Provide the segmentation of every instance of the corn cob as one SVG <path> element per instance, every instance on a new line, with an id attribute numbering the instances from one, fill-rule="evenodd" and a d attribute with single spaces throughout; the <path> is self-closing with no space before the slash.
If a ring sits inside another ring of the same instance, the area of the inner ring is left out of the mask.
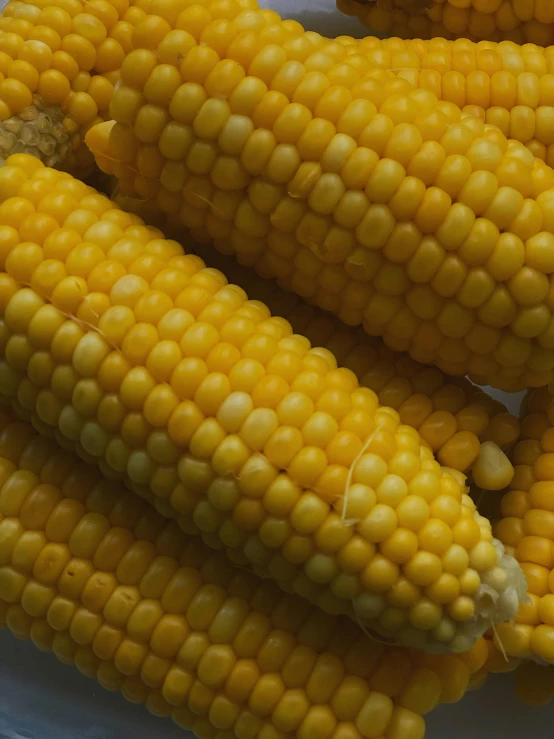
<path id="1" fill-rule="evenodd" d="M 243 31 L 244 12 L 229 20 L 203 6 L 202 21 L 196 28 L 187 9 L 177 22 L 191 30 L 179 30 L 159 16 L 152 16 L 135 27 L 132 52 L 122 62 L 122 85 L 115 92 L 110 110 L 116 125 L 92 127 L 87 136 L 102 169 L 115 173 L 125 193 L 151 199 L 199 238 L 213 240 L 217 249 L 232 252 L 267 276 L 278 276 L 279 283 L 373 335 L 382 335 L 392 349 L 407 351 L 418 361 L 436 364 L 449 375 L 469 374 L 476 382 L 513 390 L 548 383 L 554 366 L 551 331 L 549 246 L 553 236 L 548 217 L 553 172 L 520 145 L 508 143 L 501 133 L 469 117 L 460 125 L 460 110 L 451 104 L 439 103 L 431 92 L 412 89 L 407 81 L 393 79 L 383 86 L 355 71 L 349 77 L 341 64 L 345 84 L 331 85 L 336 79 L 297 60 L 306 54 L 310 33 L 292 36 L 288 20 L 257 30 Z M 187 53 L 170 51 L 177 37 Z M 248 23 L 258 16 L 250 10 Z"/>
<path id="2" fill-rule="evenodd" d="M 128 0 L 47 0 L 43 2 L 26 2 L 10 0 L 4 8 L 0 17 L 0 166 L 11 153 L 30 153 L 44 161 L 47 165 L 70 169 L 82 175 L 85 170 L 91 169 L 94 162 L 83 142 L 83 137 L 90 126 L 106 118 L 110 101 L 119 78 L 119 67 L 124 57 L 131 49 L 132 23 L 124 19 L 129 5 Z"/>
<path id="3" fill-rule="evenodd" d="M 245 293 L 195 256 L 183 256 L 179 246 L 66 174 L 49 169 L 32 157 L 16 154 L 0 171 L 0 193 L 13 195 L 0 205 L 2 241 L 0 283 L 3 358 L 0 364 L 0 394 L 32 417 L 39 428 L 71 446 L 79 444 L 87 460 L 100 461 L 106 474 L 124 476 L 140 493 L 154 493 L 166 515 L 178 514 L 181 525 L 215 546 L 226 546 L 235 556 L 333 613 L 347 613 L 410 645 L 464 651 L 492 622 L 510 617 L 525 586 L 516 564 L 492 538 L 490 526 L 464 492 L 464 475 L 441 468 L 413 428 L 401 424 L 395 410 L 380 407 L 374 392 L 360 387 L 353 372 L 337 368 L 334 356 L 326 349 L 312 349 L 306 338 L 294 335 L 285 319 L 273 318 L 263 304 L 248 302 Z M 49 195 L 34 197 L 45 181 Z"/>
<path id="4" fill-rule="evenodd" d="M 365 75 L 375 79 L 373 84 L 382 84 L 384 76 L 375 73 L 386 71 L 408 81 L 415 86 L 433 92 L 441 100 L 458 105 L 464 114 L 480 117 L 483 121 L 497 126 L 506 136 L 525 144 L 534 155 L 554 166 L 554 140 L 551 134 L 554 99 L 549 76 L 554 70 L 554 48 L 544 49 L 545 43 L 519 45 L 505 39 L 500 43 L 473 43 L 466 38 L 451 42 L 441 38 L 433 38 L 427 43 L 420 39 L 406 42 L 399 38 L 380 39 L 372 35 L 360 40 L 345 36 L 332 39 L 311 32 L 302 37 L 304 47 L 299 57 L 309 71 L 326 71 L 332 84 L 352 85 Z M 266 28 L 279 22 L 279 15 L 262 10 Z M 286 33 L 296 38 L 302 28 L 289 22 Z"/>
<path id="5" fill-rule="evenodd" d="M 405 38 L 429 39 L 435 37 L 450 39 L 462 37 L 478 41 L 484 40 L 499 41 L 507 39 L 520 44 L 527 43 L 548 46 L 554 43 L 554 12 L 548 0 L 481 0 L 373 0 L 337 0 L 337 6 L 343 13 L 358 17 L 362 23 L 378 33 Z"/>
<path id="6" fill-rule="evenodd" d="M 506 136 L 525 144 L 533 154 L 554 166 L 554 140 L 551 134 L 554 99 L 549 76 L 554 70 L 553 49 L 544 49 L 545 43 L 519 45 L 504 38 L 502 43 L 473 43 L 466 38 L 458 39 L 453 43 L 442 38 L 432 38 L 428 43 L 419 39 L 407 42 L 399 38 L 380 38 L 369 36 L 359 40 L 344 35 L 333 40 L 311 31 L 302 38 L 305 45 L 300 58 L 309 70 L 326 71 L 332 83 L 352 85 L 364 75 L 374 78 L 374 84 L 383 84 L 383 71 L 408 81 L 416 87 L 434 92 L 439 99 L 459 106 L 464 114 L 475 116 L 498 127 Z M 266 33 L 270 24 L 274 26 L 280 21 L 278 14 L 263 10 Z M 289 22 L 286 32 L 296 38 L 301 30 L 298 26 Z M 133 17 L 135 24 L 142 18 L 137 15 Z M 148 8 L 148 1 L 142 5 Z"/>
<path id="7" fill-rule="evenodd" d="M 200 251 L 207 264 L 222 271 L 230 281 L 244 289 L 251 300 L 263 301 L 272 314 L 286 318 L 295 333 L 304 335 L 313 346 L 323 346 L 333 353 L 339 365 L 354 372 L 362 385 L 374 391 L 380 404 L 397 410 L 401 423 L 414 427 L 443 465 L 465 473 L 472 468 L 472 478 L 477 486 L 487 491 L 500 490 L 507 486 L 513 475 L 513 468 L 507 456 L 497 451 L 509 452 L 519 437 L 519 421 L 499 402 L 464 378 L 447 378 L 436 368 L 419 364 L 409 357 L 390 350 L 378 339 L 370 339 L 362 329 L 350 330 L 337 319 L 306 303 L 297 296 L 282 292 L 274 281 L 258 279 L 256 274 L 204 245 Z M 198 249 L 195 244 L 187 245 L 187 251 Z M 143 211 L 142 202 L 137 212 Z"/>
<path id="8" fill-rule="evenodd" d="M 454 702 L 463 696 L 471 674 L 481 668 L 487 652 L 481 639 L 469 654 L 433 656 L 402 648 L 385 646 L 369 639 L 356 625 L 339 617 L 326 616 L 294 596 L 285 596 L 271 583 L 232 567 L 222 554 L 211 551 L 196 537 L 189 537 L 134 495 L 103 479 L 95 470 L 42 437 L 28 424 L 16 423 L 5 413 L 0 421 L 0 591 L 5 623 L 16 633 L 70 661 L 111 689 L 121 689 L 126 697 L 146 702 L 152 712 L 172 716 L 177 723 L 205 737 L 328 737 L 332 739 L 372 739 L 379 734 L 391 739 L 421 739 L 424 731 L 423 715 L 440 702 Z"/>

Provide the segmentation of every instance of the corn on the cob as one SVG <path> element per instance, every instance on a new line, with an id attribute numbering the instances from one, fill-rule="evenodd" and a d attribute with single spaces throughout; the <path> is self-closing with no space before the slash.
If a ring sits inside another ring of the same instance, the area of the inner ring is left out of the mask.
<path id="1" fill-rule="evenodd" d="M 31 156 L 15 155 L 0 171 L 0 197 L 11 194 L 0 206 L 2 234 L 0 285 L 1 347 L 0 394 L 34 417 L 39 427 L 80 448 L 88 459 L 101 461 L 107 474 L 122 474 L 142 493 L 153 491 L 167 515 L 179 513 L 182 525 L 215 545 L 228 547 L 243 562 L 252 562 L 263 572 L 332 612 L 345 612 L 412 645 L 463 651 L 494 621 L 506 619 L 515 611 L 524 584 L 516 564 L 492 538 L 489 521 L 480 516 L 464 490 L 463 475 L 442 468 L 414 429 L 401 424 L 394 409 L 380 408 L 374 392 L 360 387 L 353 372 L 338 368 L 330 351 L 311 348 L 306 338 L 294 335 L 286 320 L 273 317 L 261 302 L 249 303 L 244 292 L 195 257 L 182 255 L 181 247 L 66 174 L 48 169 Z M 49 195 L 34 196 L 46 181 Z"/>
<path id="2" fill-rule="evenodd" d="M 554 103 L 549 76 L 554 70 L 554 48 L 544 49 L 545 43 L 519 45 L 504 38 L 502 43 L 473 43 L 466 38 L 458 39 L 453 43 L 442 38 L 432 38 L 428 43 L 419 39 L 407 42 L 399 38 L 380 38 L 369 36 L 360 40 L 345 36 L 332 39 L 311 32 L 302 38 L 306 45 L 299 58 L 310 71 L 326 71 L 332 83 L 352 85 L 364 75 L 370 74 L 376 84 L 382 84 L 383 77 L 375 72 L 386 71 L 408 81 L 416 87 L 429 90 L 441 100 L 454 103 L 466 114 L 479 117 L 485 122 L 495 124 L 506 136 L 525 144 L 533 154 L 554 166 L 554 140 L 550 134 Z M 266 28 L 279 22 L 279 16 L 269 11 L 262 11 Z M 301 29 L 290 22 L 286 32 L 296 37 Z M 132 15 L 135 24 L 141 19 L 141 15 Z"/>
<path id="3" fill-rule="evenodd" d="M 475 466 L 474 483 L 487 491 L 505 489 L 513 475 L 513 468 L 507 456 L 491 446 L 490 442 L 504 452 L 509 452 L 519 437 L 519 422 L 502 404 L 464 378 L 448 378 L 436 368 L 419 364 L 408 356 L 391 351 L 378 339 L 370 339 L 361 328 L 347 329 L 342 322 L 295 296 L 280 290 L 274 281 L 261 279 L 252 271 L 204 246 L 200 249 L 203 261 L 223 272 L 229 281 L 243 288 L 251 300 L 261 300 L 275 316 L 281 316 L 289 322 L 294 332 L 305 336 L 313 346 L 323 346 L 333 353 L 339 365 L 353 371 L 362 385 L 374 391 L 381 405 L 391 407 L 398 412 L 401 423 L 414 427 L 443 465 L 466 473 L 483 453 L 483 459 Z M 198 249 L 193 243 L 186 251 Z M 487 464 L 487 455 L 495 455 Z"/>
<path id="4" fill-rule="evenodd" d="M 462 37 L 479 41 L 483 40 L 500 41 L 507 39 L 521 44 L 526 43 L 548 46 L 554 43 L 554 12 L 550 0 L 337 0 L 337 8 L 348 15 L 357 16 L 362 23 L 378 33 L 405 38 L 429 39 L 435 37 L 451 39 Z"/>
<path id="5" fill-rule="evenodd" d="M 119 67 L 125 55 L 131 50 L 132 23 L 124 19 L 129 5 L 128 0 L 47 0 L 43 2 L 9 0 L 0 17 L 0 166 L 11 153 L 30 153 L 52 166 L 60 166 L 82 174 L 93 165 L 93 160 L 83 142 L 83 136 L 90 126 L 106 118 L 110 101 L 119 78 Z"/>
<path id="6" fill-rule="evenodd" d="M 224 18 L 218 5 L 183 11 L 177 21 L 152 15 L 135 27 L 132 52 L 122 62 L 122 85 L 114 92 L 110 112 L 117 123 L 111 127 L 95 126 L 86 135 L 101 167 L 115 173 L 125 192 L 157 200 L 158 206 L 200 237 L 242 260 L 353 325 L 363 324 L 369 334 L 382 335 L 391 348 L 409 351 L 415 360 L 436 364 L 450 375 L 468 374 L 478 382 L 508 389 L 546 384 L 554 369 L 550 244 L 554 239 L 549 218 L 554 173 L 525 149 L 472 117 L 462 120 L 460 109 L 395 78 L 381 83 L 345 63 L 335 76 L 331 54 L 310 54 L 310 35 L 288 20 L 266 26 L 264 18 L 251 10 L 246 14 L 233 5 Z M 357 53 L 363 70 L 369 60 Z"/>
<path id="7" fill-rule="evenodd" d="M 364 75 L 370 75 L 376 85 L 383 84 L 383 76 L 375 73 L 387 71 L 419 88 L 431 91 L 442 101 L 453 103 L 462 109 L 462 113 L 478 117 L 498 127 L 506 136 L 525 144 L 533 154 L 554 166 L 554 140 L 551 134 L 554 100 L 550 76 L 554 70 L 554 48 L 543 49 L 544 44 L 526 44 L 522 46 L 507 40 L 497 43 L 474 43 L 465 38 L 451 42 L 441 38 L 406 41 L 399 38 L 380 39 L 372 35 L 360 40 L 343 36 L 334 40 L 311 32 L 302 39 L 305 46 L 299 58 L 309 71 L 326 71 L 331 83 L 352 86 Z M 279 22 L 279 16 L 262 10 L 266 28 Z M 286 33 L 297 36 L 300 28 L 290 23 Z M 142 18 L 138 15 L 132 19 L 136 23 Z M 366 77 L 365 85 L 371 84 Z"/>
<path id="8" fill-rule="evenodd" d="M 482 667 L 487 652 L 481 639 L 467 655 L 430 656 L 408 649 L 385 646 L 368 638 L 357 626 L 341 617 L 326 616 L 294 596 L 285 596 L 271 583 L 232 567 L 222 554 L 213 552 L 196 537 L 189 537 L 134 495 L 101 478 L 95 470 L 40 436 L 29 424 L 13 423 L 7 414 L 0 421 L 0 596 L 4 621 L 17 635 L 33 639 L 39 647 L 49 649 L 110 689 L 121 689 L 128 699 L 145 701 L 153 713 L 172 716 L 177 723 L 205 737 L 313 737 L 333 739 L 374 739 L 379 734 L 391 739 L 423 739 L 424 715 L 438 703 L 457 701 L 465 692 L 471 674 Z"/>

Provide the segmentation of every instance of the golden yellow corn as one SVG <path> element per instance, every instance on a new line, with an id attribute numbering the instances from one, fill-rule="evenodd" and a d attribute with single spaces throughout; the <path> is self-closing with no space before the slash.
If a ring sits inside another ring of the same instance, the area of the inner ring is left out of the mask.
<path id="1" fill-rule="evenodd" d="M 382 78 L 376 72 L 387 71 L 437 95 L 440 100 L 458 105 L 464 114 L 470 114 L 496 126 L 508 137 L 524 143 L 535 155 L 554 166 L 554 140 L 551 134 L 551 121 L 554 115 L 554 94 L 550 76 L 554 70 L 554 47 L 545 49 L 546 43 L 518 45 L 504 36 L 500 43 L 473 43 L 465 37 L 452 42 L 442 38 L 406 41 L 399 38 L 382 39 L 372 36 L 359 40 L 348 37 L 329 39 L 316 33 L 303 34 L 303 49 L 298 36 L 303 29 L 287 20 L 286 34 L 294 36 L 295 52 L 294 61 L 302 61 L 308 71 L 326 72 L 332 84 L 352 86 L 365 76 L 363 98 L 367 97 L 368 78 L 374 78 L 373 84 L 382 85 Z M 278 14 L 263 10 L 266 33 L 271 40 L 268 26 L 275 26 L 280 20 Z M 134 6 L 130 10 L 135 25 L 146 14 Z M 149 9 L 148 0 L 143 6 Z"/>
<path id="2" fill-rule="evenodd" d="M 327 42 L 327 52 L 311 52 L 312 36 L 291 20 L 267 23 L 264 15 L 230 2 L 224 8 L 204 2 L 175 16 L 178 5 L 139 22 L 133 31 L 133 50 L 122 63 L 122 85 L 115 91 L 109 112 L 117 123 L 92 127 L 86 137 L 102 169 L 115 174 L 124 192 L 153 200 L 175 222 L 190 228 L 196 237 L 278 279 L 280 284 L 373 335 L 382 335 L 389 346 L 455 376 L 469 374 L 476 382 L 513 390 L 548 383 L 554 370 L 554 321 L 552 315 L 551 275 L 554 271 L 554 235 L 551 220 L 554 172 L 520 144 L 507 141 L 501 132 L 472 117 L 462 119 L 460 109 L 425 90 L 414 90 L 407 80 L 365 73 L 371 60 L 359 52 L 343 57 L 347 44 Z"/>
<path id="3" fill-rule="evenodd" d="M 408 356 L 388 349 L 380 340 L 368 338 L 363 329 L 349 329 L 337 319 L 308 304 L 297 296 L 280 290 L 274 281 L 259 279 L 253 271 L 238 265 L 236 261 L 222 256 L 204 245 L 201 250 L 202 256 L 209 265 L 221 270 L 230 281 L 244 289 L 251 300 L 259 300 L 266 304 L 272 314 L 284 317 L 291 325 L 294 332 L 306 336 L 312 345 L 325 347 L 333 353 L 339 365 L 353 371 L 362 385 L 374 391 L 381 405 L 392 407 L 398 412 L 401 423 L 414 427 L 428 444 L 442 465 L 464 472 L 468 471 L 483 452 L 483 458 L 475 468 L 478 485 L 487 491 L 504 489 L 511 479 L 513 469 L 505 453 L 500 454 L 496 448 L 508 453 L 519 437 L 519 421 L 499 402 L 464 378 L 448 378 L 436 368 L 422 365 Z M 140 203 L 138 212 L 144 209 Z"/>
<path id="4" fill-rule="evenodd" d="M 483 40 L 500 41 L 507 39 L 519 43 L 531 43 L 546 47 L 554 43 L 554 9 L 550 0 L 337 0 L 337 7 L 346 14 L 357 16 L 363 24 L 380 33 L 403 38 L 423 38 L 444 37 L 450 39 L 462 37 L 479 41 Z"/>
<path id="5" fill-rule="evenodd" d="M 545 388 L 531 393 L 524 404 L 524 415 L 521 425 L 521 436 L 512 456 L 515 472 L 513 480 L 501 501 L 502 518 L 495 526 L 496 534 L 519 561 L 528 583 L 528 602 L 523 601 L 513 624 L 504 624 L 498 627 L 496 638 L 509 655 L 525 657 L 531 656 L 549 663 L 554 663 L 554 548 L 554 445 L 554 402 Z"/>
<path id="6" fill-rule="evenodd" d="M 97 471 L 42 437 L 28 424 L 14 423 L 6 413 L 0 420 L 0 618 L 18 636 L 30 639 L 114 691 L 119 688 L 130 701 L 144 702 L 155 715 L 171 715 L 178 724 L 204 737 L 331 739 L 374 739 L 378 733 L 390 739 L 424 739 L 424 714 L 441 702 L 454 702 L 463 696 L 471 675 L 482 667 L 487 651 L 482 639 L 468 654 L 432 656 L 413 650 L 385 646 L 368 638 L 355 624 L 341 617 L 327 616 L 295 596 L 285 596 L 271 583 L 232 567 L 222 554 L 213 552 L 196 537 L 188 537 L 139 498 L 102 478 Z"/>
<path id="7" fill-rule="evenodd" d="M 498 43 L 474 43 L 467 38 L 461 38 L 452 43 L 444 38 L 416 39 L 407 42 L 397 37 L 381 39 L 372 35 L 360 40 L 345 36 L 330 39 L 313 32 L 303 35 L 302 46 L 298 37 L 302 30 L 297 24 L 287 21 L 286 34 L 295 37 L 295 61 L 302 61 L 309 71 L 324 71 L 332 84 L 351 86 L 365 76 L 365 88 L 370 84 L 368 77 L 374 78 L 374 84 L 382 84 L 382 78 L 377 72 L 386 70 L 420 88 L 430 90 L 442 101 L 453 103 L 462 109 L 463 114 L 470 114 L 495 125 L 508 137 L 524 143 L 535 155 L 554 166 L 554 139 L 551 134 L 551 121 L 554 114 L 554 94 L 550 79 L 554 66 L 554 48 L 541 48 L 549 45 L 543 40 L 521 46 L 503 34 Z M 264 14 L 265 32 L 271 40 L 270 25 L 274 26 L 280 22 L 279 15 L 270 11 L 260 11 Z M 130 11 L 134 25 L 146 15 L 134 6 Z M 143 8 L 150 9 L 149 1 L 135 0 Z M 446 8 L 448 3 L 440 3 L 437 7 Z M 253 2 L 248 9 L 257 9 Z M 246 0 L 239 3 L 244 9 Z M 398 36 L 396 32 L 388 35 Z"/>
<path id="8" fill-rule="evenodd" d="M 180 247 L 69 175 L 47 168 L 30 156 L 14 155 L 0 171 L 0 306 L 1 330 L 0 393 L 44 430 L 98 463 L 108 475 L 124 476 L 137 492 L 154 495 L 162 512 L 177 516 L 187 532 L 201 532 L 208 543 L 227 547 L 234 557 L 334 613 L 346 613 L 404 642 L 436 649 L 465 651 L 492 621 L 502 621 L 515 612 L 524 583 L 516 563 L 492 537 L 489 521 L 478 514 L 459 473 L 442 468 L 414 429 L 401 423 L 396 410 L 380 407 L 375 393 L 360 386 L 353 372 L 338 366 L 330 351 L 314 347 L 258 301 L 251 302 L 217 270 L 206 269 L 199 257 L 183 255 Z"/>
<path id="9" fill-rule="evenodd" d="M 326 72 L 332 84 L 352 86 L 365 76 L 364 88 L 371 84 L 368 78 L 374 78 L 374 84 L 382 84 L 382 76 L 376 73 L 386 71 L 408 81 L 417 87 L 431 91 L 442 101 L 456 104 L 466 114 L 479 117 L 484 121 L 495 125 L 508 137 L 524 143 L 535 155 L 554 166 L 554 140 L 551 134 L 551 121 L 554 114 L 554 93 L 550 76 L 554 70 L 554 47 L 544 49 L 548 44 L 543 40 L 521 46 L 507 39 L 506 33 L 498 39 L 501 43 L 473 43 L 467 37 L 451 42 L 443 38 L 431 38 L 428 42 L 419 38 L 407 42 L 397 37 L 381 39 L 372 35 L 360 40 L 344 36 L 332 40 L 313 32 L 303 35 L 301 44 L 298 37 L 303 29 L 287 20 L 286 35 L 295 37 L 295 61 L 301 61 L 308 71 Z M 275 27 L 271 33 L 267 27 L 274 26 L 281 20 L 275 12 L 261 11 L 264 16 L 265 32 L 270 40 L 272 33 L 279 34 Z M 131 10 L 134 25 L 142 18 L 134 6 Z M 150 10 L 149 0 L 138 4 Z M 246 0 L 239 3 L 244 9 Z M 256 10 L 255 3 L 248 7 Z"/>
<path id="10" fill-rule="evenodd" d="M 10 0 L 4 8 L 0 17 L 0 166 L 10 154 L 25 152 L 38 157 L 50 166 L 63 166 L 81 174 L 93 165 L 93 161 L 83 142 L 83 136 L 90 126 L 106 118 L 110 101 L 119 78 L 119 67 L 124 57 L 131 49 L 132 23 L 124 19 L 129 6 L 128 0 L 50 0 L 42 2 Z"/>

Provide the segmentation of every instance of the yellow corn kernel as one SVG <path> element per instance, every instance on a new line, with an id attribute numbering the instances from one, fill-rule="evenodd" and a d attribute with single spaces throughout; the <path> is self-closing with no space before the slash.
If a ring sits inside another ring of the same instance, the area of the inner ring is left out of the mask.
<path id="1" fill-rule="evenodd" d="M 481 451 L 478 459 L 472 468 L 472 474 L 474 482 L 483 489 L 488 490 L 500 490 L 504 488 L 511 482 L 514 472 L 513 468 L 506 454 L 493 442 L 488 441 L 481 444 Z"/>
<path id="2" fill-rule="evenodd" d="M 471 675 L 483 665 L 478 656 L 487 648 L 480 638 L 469 656 L 435 656 L 424 668 L 415 650 L 384 646 L 366 636 L 356 624 L 340 616 L 323 623 L 320 613 L 296 596 L 283 595 L 275 585 L 231 564 L 223 553 L 211 550 L 199 537 L 187 535 L 160 514 L 113 482 L 96 483 L 99 474 L 69 452 L 60 452 L 52 440 L 40 438 L 31 426 L 18 423 L 7 413 L 0 420 L 0 459 L 13 467 L 7 481 L 23 472 L 37 481 L 49 474 L 49 457 L 56 455 L 61 495 L 55 519 L 61 523 L 63 510 L 68 513 L 68 528 L 94 513 L 104 519 L 108 528 L 105 539 L 125 557 L 138 563 L 140 551 L 151 550 L 152 558 L 143 566 L 135 600 L 119 574 L 104 572 L 94 564 L 103 542 L 81 562 L 90 566 L 83 591 L 61 596 L 62 577 L 46 588 L 38 583 L 30 571 L 18 572 L 15 565 L 0 568 L 0 619 L 18 637 L 32 639 L 40 649 L 54 652 L 60 660 L 72 664 L 110 690 L 120 690 L 130 702 L 144 702 L 154 715 L 172 716 L 178 725 L 192 728 L 202 736 L 234 731 L 239 736 L 257 727 L 268 737 L 297 731 L 300 736 L 328 736 L 337 725 L 353 727 L 343 737 L 370 739 L 385 730 L 392 736 L 420 736 L 424 714 L 440 701 L 450 702 L 462 696 Z M 120 599 L 118 623 L 114 624 L 114 609 L 103 605 L 110 590 L 128 594 Z M 31 511 L 42 504 L 29 487 L 23 501 Z M 136 509 L 134 520 L 111 522 L 120 510 Z M 21 429 L 28 431 L 26 444 L 14 443 Z M 43 550 L 56 544 L 46 536 Z M 47 526 L 46 532 L 57 532 L 57 526 Z M 24 529 L 23 538 L 34 531 Z"/>
<path id="3" fill-rule="evenodd" d="M 263 573 L 278 575 L 285 589 L 299 593 L 328 611 L 366 620 L 386 634 L 394 621 L 397 640 L 431 647 L 436 638 L 432 632 L 448 615 L 452 633 L 441 630 L 441 648 L 468 649 L 497 615 L 515 612 L 521 586 L 519 569 L 492 538 L 489 521 L 477 514 L 473 502 L 463 493 L 464 475 L 441 467 L 415 430 L 401 423 L 398 411 L 380 407 L 376 393 L 359 384 L 353 371 L 339 367 L 332 353 L 294 335 L 289 324 L 227 283 L 221 272 L 206 268 L 197 257 L 183 255 L 180 246 L 122 213 L 113 221 L 114 203 L 87 191 L 64 223 L 80 212 L 87 228 L 64 256 L 83 286 L 80 299 L 75 292 L 75 275 L 62 278 L 48 302 L 33 290 L 34 273 L 42 262 L 40 252 L 28 254 L 25 240 L 6 248 L 5 273 L 15 287 L 2 312 L 7 334 L 41 342 L 28 364 L 2 359 L 3 373 L 14 378 L 0 386 L 8 398 L 25 378 L 38 392 L 30 410 L 45 433 L 50 429 L 113 478 L 126 476 L 132 488 L 155 501 L 165 515 L 175 517 L 186 532 L 201 532 L 217 546 L 228 546 L 239 563 L 251 562 Z M 60 542 L 47 545 L 34 564 L 35 574 L 46 586 L 72 557 L 89 559 L 111 571 L 120 566 L 124 541 L 112 543 L 102 510 L 85 513 L 70 534 L 59 532 Z M 403 574 L 415 587 L 429 587 L 443 574 L 442 554 L 455 543 L 460 551 L 448 573 L 462 579 L 470 567 L 477 587 L 446 604 L 442 587 L 430 589 L 421 604 L 402 603 L 400 617 L 386 608 L 386 597 Z M 123 628 L 142 594 L 157 597 L 160 584 L 171 572 L 139 583 L 99 589 L 104 618 L 115 628 Z M 59 501 L 55 487 L 41 484 L 33 493 L 38 503 L 29 511 L 22 505 L 20 520 L 42 531 Z M 168 381 L 155 378 L 152 355 L 174 318 L 173 340 L 182 353 Z M 73 393 L 55 392 L 49 378 L 61 362 L 53 354 L 54 343 L 76 375 Z M 144 653 L 129 638 L 118 647 L 119 660 L 134 674 L 143 663 Z M 29 173 L 9 162 L 0 172 L 33 182 L 49 170 L 43 167 Z M 115 425 L 97 411 L 110 395 L 122 411 Z M 120 264 L 113 282 L 94 292 L 89 283 L 115 264 Z M 87 644 L 97 624 L 79 613 L 75 627 Z M 499 594 L 473 613 L 481 583 Z M 190 622 L 195 624 L 201 603 L 195 598 L 188 608 Z M 344 439 L 357 451 L 354 459 L 339 452 Z M 203 593 L 210 610 L 216 611 L 219 595 Z M 229 352 L 230 365 L 217 364 L 228 345 L 241 351 Z M 271 518 L 265 506 L 266 494 L 269 508 L 278 496 L 281 507 Z M 66 187 L 67 177 L 51 187 L 51 198 Z M 433 530 L 438 531 L 432 553 L 421 542 L 434 539 Z M 360 485 L 349 509 L 350 485 Z M 72 336 L 70 326 L 87 327 Z M 511 568 L 504 581 L 497 574 Z M 339 461 L 329 458 L 334 447 Z"/>

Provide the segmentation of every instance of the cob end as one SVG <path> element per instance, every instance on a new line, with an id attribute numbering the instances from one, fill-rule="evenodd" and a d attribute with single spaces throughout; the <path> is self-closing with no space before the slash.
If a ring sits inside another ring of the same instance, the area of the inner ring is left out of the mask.
<path id="1" fill-rule="evenodd" d="M 488 572 L 481 575 L 481 582 L 473 598 L 475 613 L 469 620 L 456 624 L 455 635 L 443 646 L 436 640 L 422 644 L 420 632 L 414 642 L 415 632 L 410 629 L 396 634 L 379 632 L 388 638 L 396 639 L 405 646 L 416 648 L 423 648 L 427 651 L 435 653 L 463 653 L 471 649 L 477 639 L 483 636 L 489 629 L 514 619 L 521 603 L 525 601 L 527 590 L 527 580 L 516 559 L 505 551 L 503 544 L 498 539 L 493 539 L 492 543 L 497 553 L 497 565 Z"/>
<path id="2" fill-rule="evenodd" d="M 48 167 L 59 167 L 67 155 L 70 149 L 70 136 L 64 125 L 64 114 L 60 106 L 47 103 L 35 94 L 31 104 L 0 123 L 0 166 L 4 165 L 7 158 L 12 154 L 20 153 L 33 155 L 38 158 Z"/>
<path id="3" fill-rule="evenodd" d="M 489 491 L 495 491 L 502 490 L 510 484 L 514 475 L 514 469 L 508 457 L 496 443 L 491 441 L 486 441 L 481 444 L 479 456 L 472 466 L 471 473 L 473 481 L 479 488 Z"/>

